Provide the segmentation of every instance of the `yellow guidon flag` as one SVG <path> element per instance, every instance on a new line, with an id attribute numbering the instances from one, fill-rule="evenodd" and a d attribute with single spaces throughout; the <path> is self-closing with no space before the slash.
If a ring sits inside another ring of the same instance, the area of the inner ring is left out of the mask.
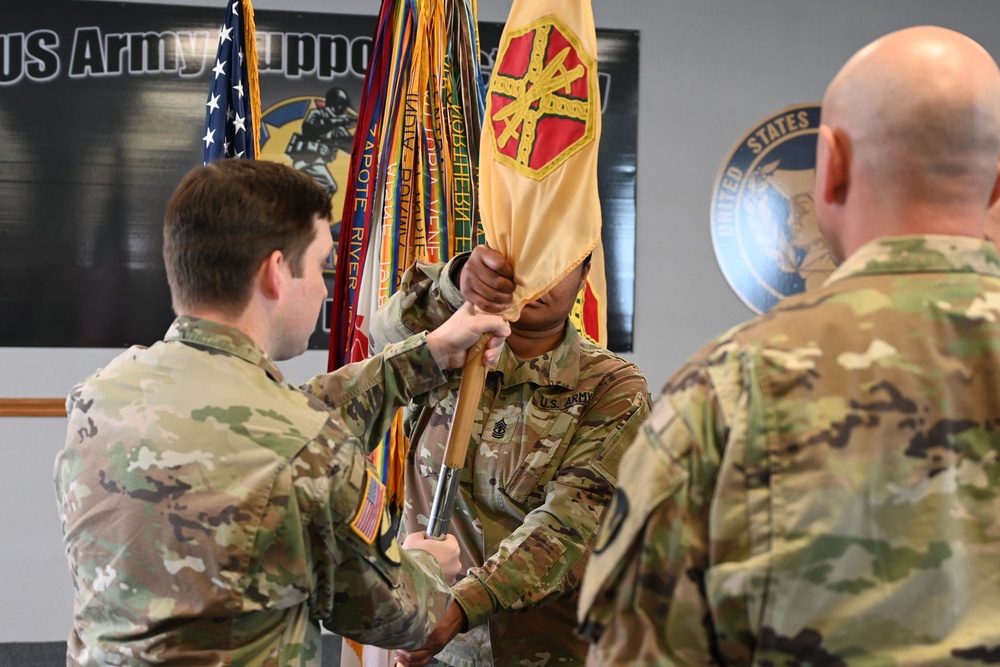
<path id="1" fill-rule="evenodd" d="M 601 124 L 597 77 L 596 36 L 590 0 L 515 0 L 502 35 L 500 49 L 490 79 L 480 144 L 479 173 L 481 222 L 488 244 L 505 256 L 512 266 L 516 285 L 511 308 L 502 314 L 505 319 L 516 321 L 523 306 L 547 291 L 599 248 L 602 219 L 597 184 L 597 159 Z M 485 338 L 468 353 L 452 418 L 443 465 L 428 523 L 428 536 L 443 535 L 465 458 L 476 411 L 483 390 L 485 375 L 481 353 Z"/>
<path id="2" fill-rule="evenodd" d="M 602 221 L 597 182 L 597 162 L 601 124 L 595 28 L 590 0 L 515 0 L 505 27 L 489 85 L 480 145 L 480 212 L 487 243 L 505 256 L 513 267 L 516 284 L 512 308 L 504 317 L 515 321 L 523 305 L 543 294 L 599 247 Z"/>

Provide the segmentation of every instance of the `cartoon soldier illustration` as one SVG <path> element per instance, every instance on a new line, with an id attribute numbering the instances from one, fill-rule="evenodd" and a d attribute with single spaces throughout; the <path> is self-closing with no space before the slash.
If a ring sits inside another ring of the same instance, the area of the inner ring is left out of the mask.
<path id="1" fill-rule="evenodd" d="M 309 112 L 302 122 L 301 133 L 293 134 L 285 151 L 286 155 L 291 159 L 294 168 L 309 175 L 332 197 L 338 188 L 337 184 L 329 170 L 328 163 L 336 158 L 338 150 L 350 153 L 353 141 L 353 130 L 357 121 L 357 114 L 348 108 L 349 100 L 347 93 L 341 88 L 335 87 L 328 90 L 324 104 Z"/>

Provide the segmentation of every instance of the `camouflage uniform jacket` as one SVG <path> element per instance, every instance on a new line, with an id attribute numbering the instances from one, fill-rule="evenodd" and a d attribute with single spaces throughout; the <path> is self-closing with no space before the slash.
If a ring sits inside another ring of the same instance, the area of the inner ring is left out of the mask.
<path id="1" fill-rule="evenodd" d="M 964 237 L 914 236 L 873 241 L 851 256 L 820 288 L 782 301 L 771 312 L 729 332 L 697 354 L 671 378 L 621 465 L 622 484 L 601 526 L 581 592 L 581 631 L 592 640 L 591 665 L 742 665 L 907 666 L 996 664 L 1000 657 L 1000 351 L 1000 259 L 991 244 Z"/>
<path id="2" fill-rule="evenodd" d="M 535 359 L 521 360 L 507 349 L 487 378 L 449 531 L 458 537 L 468 574 L 452 588 L 472 631 L 458 635 L 437 658 L 456 667 L 583 665 L 587 644 L 573 635 L 578 588 L 592 538 L 615 485 L 619 458 L 648 414 L 648 388 L 638 368 L 580 337 L 570 324 L 560 347 Z M 425 530 L 443 459 L 460 373 L 455 373 L 446 388 L 413 403 L 406 411 L 404 428 L 411 442 L 407 456 L 405 526 L 408 531 Z M 400 290 L 378 313 L 371 332 L 376 345 L 436 326 L 463 303 L 461 295 L 442 265 L 413 267 L 404 277 Z"/>
<path id="3" fill-rule="evenodd" d="M 313 383 L 314 392 L 335 391 L 344 413 L 353 413 L 350 429 L 319 400 L 285 383 L 278 368 L 252 340 L 229 326 L 181 316 L 155 346 L 131 348 L 74 389 L 67 400 L 68 438 L 54 469 L 67 556 L 75 586 L 75 624 L 68 643 L 68 665 L 160 665 L 320 666 L 320 621 L 331 630 L 371 644 L 420 647 L 452 599 L 435 560 L 424 551 L 402 552 L 386 528 L 380 485 L 368 471 L 360 437 L 376 440 L 403 400 L 445 381 L 422 337 L 397 346 L 338 377 L 322 376 Z M 359 422 L 370 422 L 371 433 L 365 433 Z"/>

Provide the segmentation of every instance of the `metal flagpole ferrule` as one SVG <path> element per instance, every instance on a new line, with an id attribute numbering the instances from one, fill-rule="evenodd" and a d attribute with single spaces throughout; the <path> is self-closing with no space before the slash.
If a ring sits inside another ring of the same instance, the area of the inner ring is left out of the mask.
<path id="1" fill-rule="evenodd" d="M 443 463 L 430 512 L 427 533 L 428 538 L 441 539 L 446 533 L 454 508 L 459 488 L 460 479 L 462 470 L 449 467 Z"/>

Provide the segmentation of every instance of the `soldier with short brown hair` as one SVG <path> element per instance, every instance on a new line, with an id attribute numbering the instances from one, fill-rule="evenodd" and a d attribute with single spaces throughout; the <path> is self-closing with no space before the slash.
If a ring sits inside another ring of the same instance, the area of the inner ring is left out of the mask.
<path id="1" fill-rule="evenodd" d="M 344 636 L 387 647 L 419 647 L 445 612 L 452 596 L 443 580 L 458 571 L 458 547 L 454 539 L 440 542 L 416 535 L 399 548 L 386 516 L 384 487 L 365 459 L 400 404 L 445 383 L 444 370 L 463 365 L 467 349 L 486 332 L 498 338 L 485 357 L 493 360 L 510 328 L 498 317 L 463 310 L 432 334 L 411 337 L 367 362 L 313 380 L 306 392 L 287 384 L 275 363 L 304 352 L 327 292 L 321 269 L 331 250 L 329 197 L 307 176 L 275 162 L 224 159 L 190 171 L 167 205 L 163 247 L 176 318 L 161 342 L 128 350 L 73 389 L 67 401 L 68 438 L 56 461 L 55 478 L 65 546 L 75 589 L 74 626 L 68 641 L 67 665 L 147 665 L 320 666 L 320 624 Z"/>

